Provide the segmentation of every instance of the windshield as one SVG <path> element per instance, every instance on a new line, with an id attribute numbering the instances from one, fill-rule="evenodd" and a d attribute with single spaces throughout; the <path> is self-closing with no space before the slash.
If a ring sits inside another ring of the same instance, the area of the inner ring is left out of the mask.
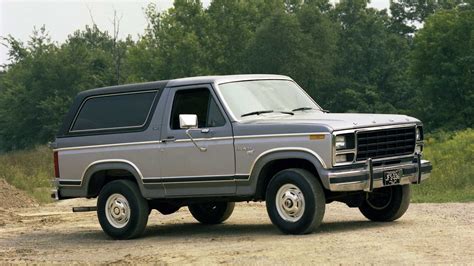
<path id="1" fill-rule="evenodd" d="M 247 117 L 251 117 L 249 115 L 256 115 L 274 112 L 290 112 L 293 110 L 301 111 L 306 110 L 320 110 L 319 106 L 292 81 L 288 80 L 256 80 L 252 81 L 244 81 L 227 83 L 219 85 L 219 89 L 224 100 L 237 120 Z"/>

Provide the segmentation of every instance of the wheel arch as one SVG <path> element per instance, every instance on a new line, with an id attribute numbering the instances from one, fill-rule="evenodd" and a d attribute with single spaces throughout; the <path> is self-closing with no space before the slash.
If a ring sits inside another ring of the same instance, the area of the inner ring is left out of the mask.
<path id="1" fill-rule="evenodd" d="M 319 179 L 325 189 L 329 188 L 328 180 L 324 178 L 323 171 L 326 167 L 325 163 L 319 155 L 312 150 L 296 147 L 294 148 L 281 148 L 267 151 L 261 154 L 255 161 L 251 169 L 250 178 L 253 182 L 255 187 L 255 199 L 264 199 L 266 187 L 273 175 L 282 170 L 290 168 L 300 168 L 305 169 L 314 174 L 317 179 Z"/>
<path id="2" fill-rule="evenodd" d="M 137 184 L 137 185 L 143 196 L 144 188 L 142 180 L 143 176 L 137 166 L 131 162 L 126 160 L 117 159 L 115 160 L 107 160 L 97 161 L 92 163 L 88 166 L 84 172 L 83 177 L 83 189 L 86 191 L 87 197 L 96 197 L 104 185 L 111 181 L 121 179 L 125 179 L 130 180 Z"/>

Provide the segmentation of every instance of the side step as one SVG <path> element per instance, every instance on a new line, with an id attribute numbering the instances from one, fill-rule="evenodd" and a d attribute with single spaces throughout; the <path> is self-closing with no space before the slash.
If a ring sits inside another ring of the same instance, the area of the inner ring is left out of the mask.
<path id="1" fill-rule="evenodd" d="M 72 210 L 74 212 L 84 212 L 97 211 L 97 207 L 95 206 L 87 206 L 83 207 L 73 207 Z"/>

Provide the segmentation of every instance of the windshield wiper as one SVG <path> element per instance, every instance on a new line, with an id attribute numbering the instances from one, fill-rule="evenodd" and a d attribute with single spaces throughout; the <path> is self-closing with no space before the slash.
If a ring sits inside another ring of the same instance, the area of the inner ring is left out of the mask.
<path id="1" fill-rule="evenodd" d="M 292 112 L 299 111 L 312 110 L 315 108 L 309 107 L 301 107 L 299 108 L 293 109 Z"/>
<path id="2" fill-rule="evenodd" d="M 294 109 L 293 108 L 292 112 L 299 111 L 312 110 L 316 110 L 315 108 L 309 107 L 302 107 Z M 319 110 L 325 113 L 329 113 L 329 111 L 328 110 L 320 109 Z"/>
<path id="3" fill-rule="evenodd" d="M 279 111 L 267 110 L 264 110 L 260 111 L 255 111 L 243 114 L 240 116 L 242 117 L 254 115 L 258 115 L 266 113 L 271 113 L 276 112 L 290 115 L 294 115 L 294 113 L 289 111 Z"/>
<path id="4" fill-rule="evenodd" d="M 255 111 L 243 114 L 240 116 L 242 117 L 254 115 L 258 115 L 266 113 L 271 113 L 275 111 L 271 110 L 262 110 L 260 111 Z"/>

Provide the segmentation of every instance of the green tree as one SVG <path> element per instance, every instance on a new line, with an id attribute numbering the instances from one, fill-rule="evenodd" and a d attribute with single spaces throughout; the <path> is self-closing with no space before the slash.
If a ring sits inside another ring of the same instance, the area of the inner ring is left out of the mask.
<path id="1" fill-rule="evenodd" d="M 413 97 L 409 95 L 410 84 L 405 83 L 406 73 L 406 59 L 409 52 L 409 48 L 406 38 L 391 32 L 390 27 L 390 18 L 385 10 L 380 11 L 367 7 L 367 0 L 342 1 L 338 4 L 332 12 L 334 19 L 341 24 L 340 36 L 338 43 L 338 60 L 335 72 L 337 79 L 334 89 L 334 94 L 329 105 L 330 109 L 336 111 L 380 112 L 389 113 L 409 107 Z"/>
<path id="2" fill-rule="evenodd" d="M 275 12 L 284 8 L 284 6 L 281 1 L 265 1 L 261 0 L 251 1 L 219 0 L 213 0 L 206 12 L 209 17 L 209 23 L 207 31 L 212 52 L 208 59 L 209 65 L 209 69 L 215 74 L 237 74 L 247 71 L 246 62 L 243 58 L 245 57 L 247 49 L 255 35 L 256 30 L 266 18 Z"/>
<path id="3" fill-rule="evenodd" d="M 153 54 L 159 63 L 153 65 L 158 68 L 159 75 L 153 79 L 166 79 L 190 76 L 210 74 L 208 66 L 207 60 L 212 52 L 206 30 L 208 28 L 209 20 L 204 11 L 201 1 L 197 0 L 176 0 L 173 7 L 162 13 L 157 12 L 154 6 L 150 5 L 146 13 L 149 23 L 143 44 L 150 49 L 156 49 L 157 54 Z"/>
<path id="4" fill-rule="evenodd" d="M 117 75 L 113 50 L 113 41 L 109 34 L 101 31 L 96 27 L 87 27 L 82 31 L 77 31 L 68 37 L 67 41 L 61 45 L 51 42 L 44 27 L 39 30 L 35 30 L 29 42 L 26 46 L 11 37 L 7 39 L 11 47 L 10 54 L 14 62 L 7 67 L 7 71 L 0 81 L 0 139 L 1 149 L 8 150 L 30 147 L 38 143 L 44 143 L 52 139 L 59 127 L 63 116 L 67 111 L 73 98 L 78 92 L 89 89 L 111 85 L 117 83 Z"/>
<path id="5" fill-rule="evenodd" d="M 334 81 L 333 68 L 335 60 L 336 44 L 338 28 L 330 19 L 327 14 L 322 13 L 319 3 L 307 3 L 291 10 L 282 8 L 266 20 L 257 30 L 254 38 L 247 49 L 248 67 L 250 73 L 271 73 L 288 75 L 292 77 L 307 90 L 309 94 L 323 104 L 327 101 L 331 86 Z"/>
<path id="6" fill-rule="evenodd" d="M 415 1 L 411 0 L 390 0 L 391 21 L 391 27 L 394 32 L 404 35 L 416 33 L 417 26 L 423 23 L 426 19 L 428 17 L 433 14 L 438 10 L 445 9 L 452 9 L 459 5 L 468 4 L 472 4 L 474 1 L 470 0 L 419 0 Z"/>
<path id="7" fill-rule="evenodd" d="M 428 18 L 423 28 L 415 36 L 410 68 L 412 77 L 421 93 L 422 99 L 421 112 L 426 124 L 433 128 L 440 128 L 455 129 L 473 126 L 474 114 L 473 102 L 474 98 L 474 80 L 473 76 L 474 66 L 474 11 L 472 7 L 466 6 L 453 9 L 440 11 Z"/>

